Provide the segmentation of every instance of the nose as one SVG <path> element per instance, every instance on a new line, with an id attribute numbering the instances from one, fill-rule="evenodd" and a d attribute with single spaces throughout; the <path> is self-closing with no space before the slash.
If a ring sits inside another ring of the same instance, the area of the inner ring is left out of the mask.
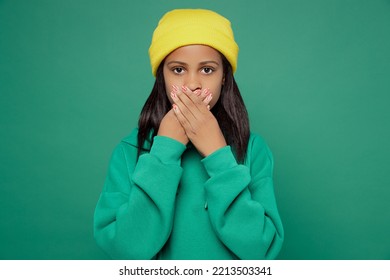
<path id="1" fill-rule="evenodd" d="M 186 80 L 185 83 L 186 83 L 185 85 L 193 92 L 197 90 L 201 90 L 202 87 L 200 79 L 196 73 L 192 73 L 188 75 Z"/>

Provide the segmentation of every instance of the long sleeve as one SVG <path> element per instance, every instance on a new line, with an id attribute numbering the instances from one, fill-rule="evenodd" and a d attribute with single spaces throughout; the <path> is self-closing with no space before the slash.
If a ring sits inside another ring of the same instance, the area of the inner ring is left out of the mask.
<path id="1" fill-rule="evenodd" d="M 108 255 L 115 259 L 154 259 L 168 239 L 173 226 L 174 208 L 177 190 L 182 172 L 180 165 L 181 156 L 186 147 L 182 144 L 167 137 L 155 136 L 150 152 L 142 155 L 136 161 L 137 148 L 126 143 L 120 143 L 114 151 L 111 159 L 107 176 L 103 191 L 96 206 L 94 220 L 94 232 L 97 243 Z"/>
<path id="2" fill-rule="evenodd" d="M 248 148 L 247 165 L 238 165 L 229 146 L 220 149 L 202 160 L 210 178 L 205 185 L 206 196 L 210 221 L 219 239 L 240 259 L 275 259 L 282 246 L 284 234 L 280 217 L 277 208 L 273 185 L 273 157 L 266 144 L 259 136 L 251 137 L 251 142 Z"/>

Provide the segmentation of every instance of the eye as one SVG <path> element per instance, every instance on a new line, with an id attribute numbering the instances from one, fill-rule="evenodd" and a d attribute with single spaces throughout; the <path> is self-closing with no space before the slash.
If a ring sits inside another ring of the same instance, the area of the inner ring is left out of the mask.
<path id="1" fill-rule="evenodd" d="M 213 73 L 214 71 L 214 69 L 210 67 L 205 67 L 203 68 L 202 69 L 202 73 L 207 74 L 207 75 Z"/>
<path id="2" fill-rule="evenodd" d="M 172 68 L 172 71 L 176 74 L 182 74 L 184 72 L 184 68 L 182 67 L 176 67 Z"/>

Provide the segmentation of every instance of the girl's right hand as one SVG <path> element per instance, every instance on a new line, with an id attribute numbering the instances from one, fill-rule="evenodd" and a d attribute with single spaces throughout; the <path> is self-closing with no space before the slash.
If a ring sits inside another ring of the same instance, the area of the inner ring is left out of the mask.
<path id="1" fill-rule="evenodd" d="M 157 135 L 161 136 L 165 136 L 173 139 L 180 142 L 185 145 L 187 145 L 189 141 L 184 129 L 178 120 L 172 108 L 163 118 L 160 124 L 159 129 Z"/>

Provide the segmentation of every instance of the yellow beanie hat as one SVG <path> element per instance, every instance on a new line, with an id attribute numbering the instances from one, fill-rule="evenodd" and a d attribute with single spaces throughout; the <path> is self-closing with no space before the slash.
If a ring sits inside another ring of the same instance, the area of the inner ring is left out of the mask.
<path id="1" fill-rule="evenodd" d="M 188 45 L 197 44 L 207 45 L 219 51 L 224 55 L 231 65 L 234 74 L 237 67 L 238 46 L 234 39 L 233 30 L 232 32 L 230 21 L 224 17 L 210 10 L 198 9 L 177 9 L 169 12 L 164 15 L 159 22 L 153 34 L 152 41 L 149 49 L 149 53 L 153 76 L 156 76 L 157 69 L 165 57 L 177 48 Z"/>

